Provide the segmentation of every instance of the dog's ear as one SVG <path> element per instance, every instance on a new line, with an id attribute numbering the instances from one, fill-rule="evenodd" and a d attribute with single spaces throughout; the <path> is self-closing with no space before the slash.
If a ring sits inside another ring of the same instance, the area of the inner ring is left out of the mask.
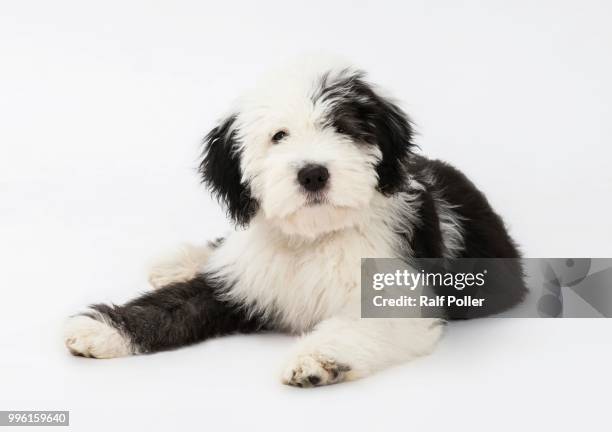
<path id="1" fill-rule="evenodd" d="M 372 89 L 373 100 L 376 106 L 373 122 L 375 126 L 374 136 L 382 154 L 382 158 L 376 168 L 379 180 L 378 187 L 383 194 L 391 194 L 399 190 L 406 180 L 407 174 L 405 170 L 407 160 L 414 146 L 412 141 L 413 133 L 411 123 L 407 115 L 391 100 L 381 96 Z"/>
<path id="2" fill-rule="evenodd" d="M 330 114 L 330 123 L 338 130 L 352 137 L 356 141 L 378 146 L 383 155 L 376 169 L 379 180 L 378 189 L 385 194 L 391 194 L 399 190 L 406 180 L 405 165 L 414 145 L 412 141 L 413 133 L 411 123 L 408 117 L 392 100 L 381 95 L 379 91 L 365 80 L 365 72 L 346 69 L 339 72 L 336 76 L 331 72 L 323 75 L 320 80 L 319 89 L 315 94 L 315 98 L 321 98 L 331 106 Z"/>
<path id="3" fill-rule="evenodd" d="M 226 209 L 229 217 L 238 225 L 246 226 L 257 210 L 258 202 L 252 198 L 249 185 L 242 181 L 240 162 L 240 152 L 238 148 L 236 138 L 237 132 L 235 128 L 236 116 L 230 116 L 220 122 L 217 127 L 210 131 L 204 140 L 204 150 L 199 170 L 204 182 L 211 192 Z"/>

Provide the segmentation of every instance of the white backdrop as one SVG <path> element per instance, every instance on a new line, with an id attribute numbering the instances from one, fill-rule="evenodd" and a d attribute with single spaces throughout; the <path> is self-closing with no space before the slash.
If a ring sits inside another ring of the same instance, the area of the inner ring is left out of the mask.
<path id="1" fill-rule="evenodd" d="M 63 348 L 60 335 L 62 319 L 92 302 L 121 302 L 147 289 L 146 270 L 153 258 L 186 241 L 198 242 L 221 234 L 229 227 L 217 205 L 208 198 L 195 173 L 200 140 L 235 96 L 263 70 L 302 53 L 339 53 L 370 72 L 370 76 L 396 96 L 417 124 L 417 141 L 424 154 L 449 160 L 467 173 L 490 197 L 528 257 L 611 256 L 612 119 L 612 3 L 604 1 L 352 1 L 310 1 L 296 6 L 283 1 L 231 2 L 165 1 L 1 1 L 0 11 L 0 409 L 70 409 L 72 430 L 157 430 L 232 427 L 273 430 L 404 428 L 410 430 L 440 430 L 445 426 L 475 430 L 520 430 L 542 427 L 575 430 L 608 423 L 612 323 L 605 320 L 492 320 L 451 324 L 439 349 L 431 356 L 354 383 L 305 391 L 279 385 L 280 366 L 293 338 L 273 335 L 228 337 L 169 353 L 106 361 L 71 358 Z"/>

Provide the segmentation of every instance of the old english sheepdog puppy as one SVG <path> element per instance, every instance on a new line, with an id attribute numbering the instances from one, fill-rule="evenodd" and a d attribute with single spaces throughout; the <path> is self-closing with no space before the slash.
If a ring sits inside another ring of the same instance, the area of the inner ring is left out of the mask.
<path id="1" fill-rule="evenodd" d="M 500 217 L 491 208 L 486 198 L 462 173 L 444 162 L 428 159 L 414 152 L 412 123 L 398 105 L 367 81 L 363 71 L 342 65 L 318 66 L 306 64 L 273 74 L 245 94 L 206 137 L 200 170 L 204 182 L 225 208 L 236 227 L 231 233 L 202 247 L 187 247 L 179 256 L 154 268 L 149 278 L 156 289 L 120 306 L 99 304 L 69 319 L 64 340 L 71 353 L 100 359 L 167 350 L 235 332 L 278 331 L 301 335 L 281 377 L 284 383 L 302 387 L 325 385 L 363 377 L 376 371 L 431 352 L 443 333 L 444 319 L 363 319 L 360 315 L 360 258 L 489 257 L 517 258 L 519 254 Z M 502 290 L 489 312 L 506 309 L 521 300 L 525 288 L 519 285 Z"/>

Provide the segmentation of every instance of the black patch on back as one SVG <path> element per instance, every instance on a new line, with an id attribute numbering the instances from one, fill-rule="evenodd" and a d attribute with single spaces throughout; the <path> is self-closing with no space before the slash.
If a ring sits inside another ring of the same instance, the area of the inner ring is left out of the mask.
<path id="1" fill-rule="evenodd" d="M 448 319 L 459 319 L 474 318 L 499 313 L 519 303 L 524 297 L 527 291 L 518 248 L 510 236 L 502 219 L 492 208 L 485 196 L 464 174 L 447 163 L 437 160 L 430 160 L 418 155 L 412 155 L 408 170 L 427 190 L 421 196 L 422 203 L 419 216 L 428 220 L 421 220 L 415 230 L 411 244 L 416 258 L 442 257 L 442 239 L 439 229 L 435 231 L 435 226 L 439 226 L 439 219 L 435 205 L 435 199 L 441 199 L 451 206 L 460 219 L 463 233 L 463 250 L 454 258 L 506 258 L 498 264 L 504 271 L 492 271 L 487 284 L 489 292 L 478 292 L 476 287 L 466 287 L 461 295 L 486 296 L 487 308 L 470 308 L 446 307 Z M 428 183 L 428 179 L 434 178 L 433 183 Z M 500 278 L 495 280 L 490 277 Z"/>
<path id="2" fill-rule="evenodd" d="M 323 74 L 312 97 L 313 101 L 329 101 L 331 106 L 325 125 L 333 127 L 339 132 L 348 135 L 355 141 L 379 146 L 383 157 L 375 169 L 379 179 L 378 188 L 383 194 L 389 195 L 398 191 L 405 182 L 406 176 L 404 166 L 413 146 L 412 141 L 412 129 L 410 121 L 405 113 L 391 101 L 380 96 L 373 89 L 364 79 L 365 73 L 346 70 L 340 73 L 338 77 L 331 77 L 330 73 Z"/>
<path id="3" fill-rule="evenodd" d="M 519 258 L 520 254 L 516 245 L 509 235 L 502 219 L 492 208 L 484 194 L 461 172 L 449 164 L 438 160 L 427 160 L 427 167 L 436 180 L 435 187 L 439 197 L 454 207 L 453 210 L 463 219 L 464 237 L 464 249 L 460 257 L 470 258 L 475 257 L 500 258 Z"/>
<path id="4" fill-rule="evenodd" d="M 413 253 L 415 257 L 424 258 L 443 258 L 443 242 L 438 214 L 431 194 L 427 191 L 420 192 L 420 206 L 418 212 L 418 221 L 413 231 L 410 244 Z"/>
<path id="5" fill-rule="evenodd" d="M 199 169 L 203 180 L 211 192 L 224 206 L 232 220 L 239 225 L 246 225 L 257 211 L 259 203 L 251 197 L 250 187 L 241 181 L 240 155 L 237 149 L 235 124 L 236 116 L 230 116 L 211 131 L 205 138 L 205 147 Z"/>

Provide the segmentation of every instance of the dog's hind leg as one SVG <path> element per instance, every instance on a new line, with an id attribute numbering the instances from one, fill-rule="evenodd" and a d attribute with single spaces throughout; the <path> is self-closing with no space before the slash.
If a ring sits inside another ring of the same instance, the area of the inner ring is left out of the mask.
<path id="1" fill-rule="evenodd" d="M 91 306 L 90 311 L 70 318 L 65 333 L 65 343 L 70 352 L 76 355 L 99 358 L 108 358 L 167 350 L 201 341 L 216 336 L 237 332 L 254 332 L 265 328 L 265 322 L 262 317 L 252 313 L 247 307 L 230 303 L 218 297 L 221 288 L 218 283 L 214 283 L 205 275 L 200 274 L 188 281 L 176 283 L 145 294 L 121 306 L 101 304 Z"/>
<path id="2" fill-rule="evenodd" d="M 213 250 L 219 245 L 222 240 L 220 239 L 202 246 L 198 246 L 187 244 L 183 246 L 173 255 L 161 260 L 153 265 L 149 273 L 148 281 L 156 289 L 175 283 L 188 281 L 195 277 L 201 271 L 203 266 L 208 260 Z"/>

